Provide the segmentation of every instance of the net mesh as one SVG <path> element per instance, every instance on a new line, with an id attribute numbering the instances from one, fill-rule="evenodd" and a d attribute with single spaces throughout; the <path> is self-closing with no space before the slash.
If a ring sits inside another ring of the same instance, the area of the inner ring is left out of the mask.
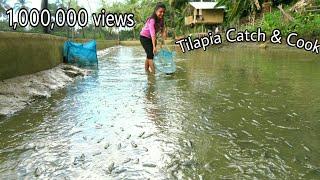
<path id="1" fill-rule="evenodd" d="M 155 55 L 154 59 L 154 63 L 157 70 L 164 73 L 170 74 L 175 72 L 176 70 L 176 66 L 173 60 L 175 56 L 175 52 L 173 52 L 167 49 L 160 49 L 160 51 Z"/>
<path id="2" fill-rule="evenodd" d="M 93 66 L 98 64 L 97 52 L 96 47 L 96 41 L 93 40 L 85 43 L 77 43 L 69 41 L 66 41 L 64 44 L 64 58 L 67 63 L 76 64 L 80 66 Z"/>

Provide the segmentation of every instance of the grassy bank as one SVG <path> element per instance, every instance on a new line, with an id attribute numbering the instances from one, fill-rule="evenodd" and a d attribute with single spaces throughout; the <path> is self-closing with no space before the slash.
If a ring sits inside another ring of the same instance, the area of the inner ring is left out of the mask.
<path id="1" fill-rule="evenodd" d="M 263 31 L 264 31 L 269 35 L 271 35 L 273 30 L 277 29 L 281 30 L 283 36 L 287 36 L 289 33 L 294 32 L 298 33 L 300 37 L 303 37 L 307 39 L 313 39 L 319 37 L 320 37 L 320 14 L 308 13 L 302 13 L 304 14 L 296 13 L 289 13 L 293 16 L 293 20 L 289 20 L 283 17 L 282 13 L 278 10 L 274 10 L 272 13 L 268 13 L 264 14 L 264 16 L 253 25 L 242 25 L 240 29 L 245 30 L 243 29 L 247 29 L 251 31 L 255 31 L 257 28 L 261 27 Z M 286 12 L 288 12 L 290 7 L 286 7 Z"/>

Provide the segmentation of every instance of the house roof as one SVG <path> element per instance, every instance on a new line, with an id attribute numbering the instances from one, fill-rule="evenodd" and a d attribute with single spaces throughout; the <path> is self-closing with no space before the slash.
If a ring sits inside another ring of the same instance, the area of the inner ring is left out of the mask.
<path id="1" fill-rule="evenodd" d="M 190 5 L 196 9 L 224 9 L 227 7 L 223 6 L 217 6 L 217 7 L 215 6 L 219 3 L 215 2 L 189 2 Z"/>

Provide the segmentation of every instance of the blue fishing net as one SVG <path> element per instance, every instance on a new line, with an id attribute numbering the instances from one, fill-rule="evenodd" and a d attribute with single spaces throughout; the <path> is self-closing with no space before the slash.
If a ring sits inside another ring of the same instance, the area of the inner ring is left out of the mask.
<path id="1" fill-rule="evenodd" d="M 176 70 L 176 65 L 174 61 L 173 60 L 175 56 L 175 52 L 170 51 L 166 49 L 160 49 L 160 51 L 155 55 L 154 59 L 154 63 L 157 70 L 164 73 L 170 74 L 175 72 Z"/>
<path id="2" fill-rule="evenodd" d="M 80 66 L 90 66 L 97 65 L 98 63 L 97 53 L 96 46 L 96 41 L 93 40 L 86 43 L 77 43 L 69 41 L 66 41 L 64 44 L 64 58 L 67 63 L 76 64 Z"/>

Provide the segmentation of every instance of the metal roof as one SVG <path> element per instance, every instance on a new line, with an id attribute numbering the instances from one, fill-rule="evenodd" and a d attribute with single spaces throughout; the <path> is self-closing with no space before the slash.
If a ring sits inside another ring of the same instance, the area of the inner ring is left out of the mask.
<path id="1" fill-rule="evenodd" d="M 215 6 L 219 3 L 215 2 L 189 2 L 190 5 L 196 9 L 224 9 L 227 7 L 223 6 L 219 6 L 217 7 Z"/>

